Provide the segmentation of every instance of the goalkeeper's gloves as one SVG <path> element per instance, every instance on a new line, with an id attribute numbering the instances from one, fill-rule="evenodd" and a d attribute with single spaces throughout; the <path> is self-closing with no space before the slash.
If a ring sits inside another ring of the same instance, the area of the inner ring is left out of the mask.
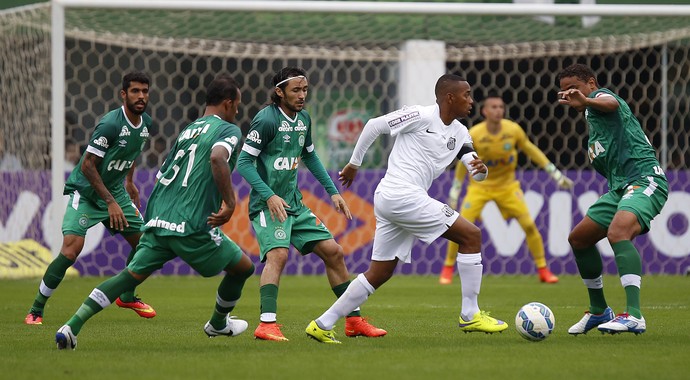
<path id="1" fill-rule="evenodd" d="M 555 166 L 553 163 L 549 163 L 545 168 L 546 173 L 547 172 L 560 188 L 568 190 L 573 188 L 573 182 L 559 170 Z"/>
<path id="2" fill-rule="evenodd" d="M 454 178 L 449 192 L 448 200 L 448 204 L 451 208 L 456 209 L 457 209 L 458 203 L 459 194 L 460 194 L 462 186 L 462 181 L 457 179 L 458 178 Z"/>

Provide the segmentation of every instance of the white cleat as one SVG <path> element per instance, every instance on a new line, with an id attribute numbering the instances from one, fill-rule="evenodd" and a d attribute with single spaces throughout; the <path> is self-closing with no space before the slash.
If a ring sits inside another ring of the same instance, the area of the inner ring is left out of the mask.
<path id="1" fill-rule="evenodd" d="M 225 336 L 236 336 L 244 332 L 248 327 L 248 322 L 240 319 L 237 319 L 233 316 L 229 316 L 225 318 L 227 324 L 225 328 L 220 330 L 215 329 L 211 324 L 210 321 L 206 323 L 204 327 L 204 331 L 208 337 Z"/>
<path id="2" fill-rule="evenodd" d="M 70 325 L 63 325 L 57 332 L 55 338 L 58 350 L 62 350 L 67 348 L 71 348 L 72 350 L 76 349 L 77 343 L 77 337 L 73 334 Z"/>
<path id="3" fill-rule="evenodd" d="M 604 333 L 617 334 L 615 333 L 631 332 L 637 335 L 646 332 L 646 322 L 643 316 L 639 319 L 626 313 L 618 315 L 611 321 L 598 326 L 598 330 Z"/>

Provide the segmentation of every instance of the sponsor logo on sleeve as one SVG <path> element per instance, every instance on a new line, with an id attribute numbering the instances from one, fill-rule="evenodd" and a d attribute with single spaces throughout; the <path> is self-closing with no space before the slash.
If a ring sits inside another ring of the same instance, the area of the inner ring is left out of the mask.
<path id="1" fill-rule="evenodd" d="M 412 111 L 399 116 L 392 119 L 388 121 L 388 124 L 391 129 L 398 127 L 405 123 L 420 120 L 421 116 L 419 111 Z"/>
<path id="2" fill-rule="evenodd" d="M 109 146 L 108 142 L 106 137 L 102 136 L 97 139 L 93 140 L 93 144 L 104 148 L 108 148 Z"/>
<path id="3" fill-rule="evenodd" d="M 262 142 L 258 131 L 254 130 L 253 130 L 247 135 L 247 139 L 257 144 L 261 144 Z"/>

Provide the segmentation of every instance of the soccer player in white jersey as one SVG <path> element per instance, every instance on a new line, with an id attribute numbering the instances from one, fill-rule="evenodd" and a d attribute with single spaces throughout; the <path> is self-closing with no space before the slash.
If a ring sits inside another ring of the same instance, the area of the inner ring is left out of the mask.
<path id="1" fill-rule="evenodd" d="M 473 103 L 469 82 L 456 75 L 448 74 L 440 77 L 435 86 L 436 104 L 429 106 L 412 106 L 369 120 L 362 131 L 349 162 L 340 173 L 340 180 L 347 188 L 352 184 L 367 150 L 380 134 L 390 134 L 396 139 L 388 161 L 388 169 L 374 193 L 374 207 L 376 226 L 371 263 L 369 269 L 352 281 L 345 293 L 320 317 L 310 322 L 306 329 L 307 336 L 324 343 L 341 343 L 334 337 L 333 328 L 337 320 L 364 303 L 370 295 L 392 277 L 399 260 L 410 264 L 412 246 L 416 237 L 429 244 L 441 236 L 458 244 L 460 253 L 457 260 L 462 286 L 462 308 L 458 324 L 464 332 L 479 331 L 489 333 L 500 332 L 508 328 L 506 323 L 491 317 L 477 305 L 482 276 L 480 229 L 463 218 L 449 206 L 429 196 L 427 192 L 435 178 L 445 171 L 455 158 L 459 158 L 476 180 L 484 180 L 488 173 L 487 166 L 476 156 L 467 127 L 455 119 L 468 116 Z"/>

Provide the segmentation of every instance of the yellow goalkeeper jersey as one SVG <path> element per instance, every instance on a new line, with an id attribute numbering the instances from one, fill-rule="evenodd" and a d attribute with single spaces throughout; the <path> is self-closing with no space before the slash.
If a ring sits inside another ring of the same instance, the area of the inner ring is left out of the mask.
<path id="1" fill-rule="evenodd" d="M 473 141 L 476 152 L 488 168 L 488 177 L 483 182 L 478 182 L 470 177 L 470 185 L 488 188 L 504 187 L 516 182 L 515 173 L 517 162 L 518 149 L 540 168 L 544 168 L 550 161 L 538 147 L 529 141 L 525 132 L 517 123 L 502 118 L 500 131 L 495 134 L 490 133 L 487 128 L 486 122 L 482 122 L 472 127 L 469 131 Z M 466 169 L 462 163 L 457 164 L 456 176 L 460 181 L 465 177 Z"/>

